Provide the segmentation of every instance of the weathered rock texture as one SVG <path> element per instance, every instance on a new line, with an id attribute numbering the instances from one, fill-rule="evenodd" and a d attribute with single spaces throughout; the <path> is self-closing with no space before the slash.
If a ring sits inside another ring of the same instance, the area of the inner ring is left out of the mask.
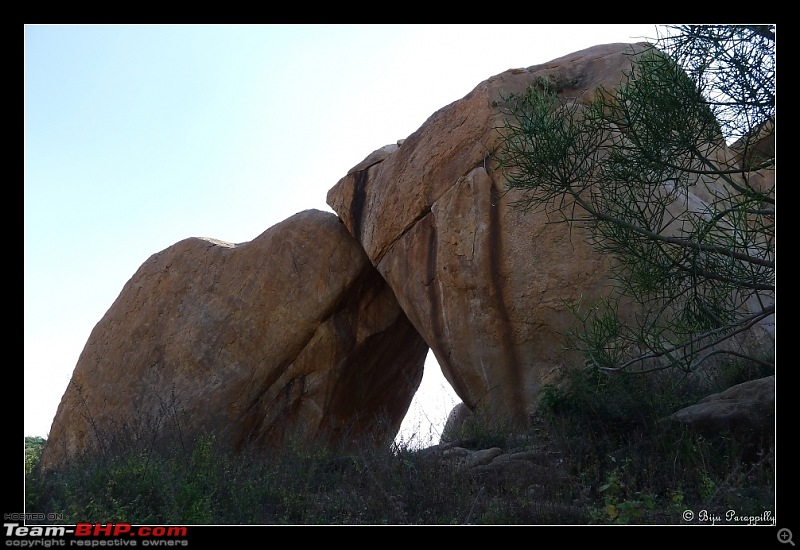
<path id="1" fill-rule="evenodd" d="M 510 206 L 519 196 L 504 193 L 504 183 L 493 169 L 491 153 L 496 149 L 502 117 L 495 105 L 510 93 L 521 93 L 543 76 L 556 83 L 560 97 L 588 102 L 599 88 L 615 90 L 631 67 L 630 54 L 644 45 L 612 44 L 598 46 L 527 69 L 508 70 L 483 82 L 463 98 L 439 110 L 400 145 L 384 146 L 355 167 L 329 191 L 327 200 L 394 291 L 408 317 L 433 350 L 446 378 L 470 410 L 482 409 L 490 415 L 524 425 L 538 398 L 539 390 L 557 367 L 580 361 L 561 353 L 564 335 L 575 321 L 565 302 L 584 300 L 591 302 L 610 291 L 609 258 L 594 252 L 584 229 L 549 223 L 545 213 L 525 212 Z M 701 207 L 702 193 L 677 208 Z"/>
<path id="2" fill-rule="evenodd" d="M 722 392 L 710 395 L 696 404 L 679 410 L 668 418 L 687 425 L 699 433 L 708 436 L 714 436 L 727 431 L 741 437 L 756 441 L 761 441 L 774 437 L 775 421 L 775 375 L 738 384 Z"/>
<path id="3" fill-rule="evenodd" d="M 270 228 L 251 242 L 235 245 L 209 239 L 188 238 L 149 258 L 130 280 L 90 336 L 54 420 L 42 461 L 45 468 L 107 442 L 109 436 L 136 432 L 144 425 L 160 422 L 160 430 L 186 438 L 211 430 L 237 448 L 249 443 L 267 446 L 290 437 L 307 440 L 394 437 L 419 385 L 428 348 L 400 308 L 392 292 L 335 215 L 309 209 Z"/>
<path id="4" fill-rule="evenodd" d="M 42 460 L 45 467 L 105 444 L 109 435 L 142 432 L 141 427 L 178 430 L 184 438 L 212 430 L 234 447 L 280 443 L 289 437 L 304 440 L 393 437 L 421 380 L 424 359 L 430 344 L 446 377 L 464 403 L 445 430 L 455 433 L 476 410 L 499 423 L 526 425 L 543 386 L 559 367 L 577 365 L 582 358 L 561 353 L 564 336 L 576 323 L 569 302 L 594 302 L 611 290 L 611 258 L 596 253 L 582 227 L 550 223 L 546 213 L 525 212 L 511 205 L 520 197 L 506 190 L 493 158 L 504 122 L 497 103 L 547 77 L 563 100 L 590 101 L 600 88 L 615 90 L 631 67 L 631 55 L 649 46 L 642 44 L 601 45 L 531 68 L 510 70 L 488 79 L 463 98 L 435 112 L 411 137 L 373 152 L 329 190 L 327 201 L 339 216 L 306 210 L 271 228 L 249 243 L 234 245 L 208 239 L 187 239 L 151 257 L 138 271 L 91 334 L 56 415 Z M 731 168 L 775 150 L 768 130 L 756 147 L 747 149 L 709 144 Z M 707 177 L 671 212 L 703 211 L 706 202 L 724 189 Z M 752 185 L 774 192 L 774 171 L 752 175 Z M 774 319 L 763 331 L 774 340 Z M 489 452 L 478 461 L 495 459 Z"/>

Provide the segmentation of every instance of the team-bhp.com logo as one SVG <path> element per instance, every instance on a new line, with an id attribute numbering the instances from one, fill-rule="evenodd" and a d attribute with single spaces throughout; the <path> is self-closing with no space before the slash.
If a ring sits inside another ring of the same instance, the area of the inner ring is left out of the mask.
<path id="1" fill-rule="evenodd" d="M 73 529 L 63 526 L 27 526 L 16 523 L 4 523 L 6 546 L 32 547 L 37 546 L 45 547 L 56 546 L 171 546 L 188 546 L 188 541 L 179 537 L 187 537 L 187 526 L 134 526 L 128 523 L 77 523 Z"/>
<path id="2" fill-rule="evenodd" d="M 187 527 L 166 526 L 142 526 L 134 528 L 131 524 L 125 523 L 114 524 L 78 523 L 75 528 L 75 537 L 81 537 L 85 536 L 102 537 L 138 536 L 141 537 L 185 537 L 187 533 Z"/>

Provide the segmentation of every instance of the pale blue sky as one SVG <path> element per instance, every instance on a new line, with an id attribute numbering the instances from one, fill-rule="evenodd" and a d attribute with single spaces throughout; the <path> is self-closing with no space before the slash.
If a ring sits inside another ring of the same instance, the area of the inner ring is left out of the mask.
<path id="1" fill-rule="evenodd" d="M 627 25 L 30 25 L 25 27 L 24 244 L 24 434 L 45 436 L 90 332 L 116 298 L 126 282 L 149 256 L 187 237 L 210 237 L 233 242 L 249 241 L 271 226 L 308 207 L 330 211 L 325 202 L 327 191 L 352 167 L 374 150 L 412 134 L 435 111 L 467 94 L 482 81 L 507 69 L 535 65 L 587 47 L 610 42 L 633 42 L 656 35 L 655 24 Z M 429 359 L 420 393 L 411 408 L 404 429 L 437 435 L 449 409 L 458 402 L 433 361 Z"/>

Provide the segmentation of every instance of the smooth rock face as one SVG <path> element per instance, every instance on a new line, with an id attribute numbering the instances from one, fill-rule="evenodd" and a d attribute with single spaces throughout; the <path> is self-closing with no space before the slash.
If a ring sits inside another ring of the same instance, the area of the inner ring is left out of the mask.
<path id="1" fill-rule="evenodd" d="M 490 415 L 523 426 L 538 402 L 539 391 L 561 365 L 577 365 L 582 358 L 562 353 L 564 335 L 576 322 L 566 303 L 587 300 L 589 304 L 610 291 L 610 258 L 595 253 L 583 228 L 549 223 L 545 213 L 523 212 L 511 205 L 520 195 L 506 193 L 501 175 L 494 172 L 490 153 L 496 149 L 502 117 L 495 105 L 510 93 L 522 93 L 540 77 L 549 77 L 558 84 L 558 95 L 588 102 L 598 88 L 615 89 L 631 66 L 630 54 L 644 45 L 612 44 L 593 47 L 535 67 L 507 71 L 485 81 L 463 98 L 437 111 L 395 151 L 393 145 L 378 150 L 354 168 L 329 191 L 327 200 L 394 291 L 405 313 L 433 350 L 446 378 L 470 410 L 482 409 Z M 701 208 L 705 195 L 689 197 L 688 208 Z"/>
<path id="2" fill-rule="evenodd" d="M 212 430 L 237 449 L 249 443 L 266 446 L 292 437 L 304 440 L 394 437 L 420 383 L 428 347 L 405 316 L 390 289 L 334 214 L 308 209 L 276 225 L 252 241 L 235 245 L 207 239 L 188 238 L 149 258 L 125 286 L 116 301 L 94 329 L 77 364 L 50 431 L 42 462 L 46 468 L 87 450 L 122 428 L 159 420 L 163 430 L 176 430 L 178 421 L 184 438 Z"/>

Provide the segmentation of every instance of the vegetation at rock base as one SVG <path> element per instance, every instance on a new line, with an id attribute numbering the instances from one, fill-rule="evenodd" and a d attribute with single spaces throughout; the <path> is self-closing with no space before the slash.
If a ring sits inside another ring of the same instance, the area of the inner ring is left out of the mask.
<path id="1" fill-rule="evenodd" d="M 755 325 L 774 319 L 775 266 L 774 253 L 774 181 L 765 183 L 758 171 L 775 169 L 775 26 L 679 25 L 649 49 L 638 54 L 623 82 L 616 90 L 600 90 L 588 104 L 571 97 L 559 83 L 543 76 L 524 93 L 507 95 L 497 106 L 506 117 L 495 156 L 517 208 L 546 213 L 551 222 L 587 228 L 595 250 L 618 260 L 613 267 L 614 291 L 599 303 L 571 304 L 579 323 L 567 346 L 584 354 L 588 363 L 606 371 L 675 368 L 689 372 L 724 354 L 764 360 L 734 340 Z"/>
<path id="2" fill-rule="evenodd" d="M 681 524 L 683 509 L 733 510 L 754 516 L 775 508 L 773 438 L 750 444 L 724 433 L 712 438 L 696 435 L 683 426 L 662 420 L 677 409 L 734 383 L 763 376 L 768 370 L 750 363 L 732 363 L 712 379 L 696 373 L 685 378 L 626 375 L 609 377 L 593 369 L 571 371 L 558 386 L 548 387 L 527 433 L 512 433 L 490 424 L 471 423 L 453 444 L 416 448 L 413 439 L 379 448 L 339 449 L 323 446 L 291 444 L 271 451 L 230 452 L 210 433 L 189 443 L 186 434 L 175 434 L 171 441 L 149 446 L 147 438 L 126 441 L 118 436 L 102 456 L 82 456 L 58 469 L 42 471 L 38 464 L 42 438 L 26 438 L 26 512 L 62 512 L 62 523 L 118 521 L 136 524 L 353 525 L 554 524 Z M 535 454 L 538 463 L 508 470 L 460 467 L 457 459 L 446 456 L 446 448 L 480 450 L 490 445 L 506 453 Z"/>
<path id="3" fill-rule="evenodd" d="M 585 223 L 593 232 L 600 250 L 628 258 L 617 272 L 620 292 L 605 303 L 575 310 L 586 331 L 574 333 L 572 343 L 587 354 L 587 368 L 565 371 L 559 383 L 545 388 L 527 432 L 511 432 L 491 423 L 471 422 L 451 443 L 419 450 L 412 441 L 348 449 L 293 443 L 271 450 L 245 449 L 235 454 L 213 433 L 193 438 L 177 432 L 168 440 L 109 433 L 103 453 L 78 457 L 56 469 L 44 471 L 38 462 L 45 442 L 40 438 L 25 438 L 25 512 L 62 512 L 63 523 L 116 521 L 137 524 L 303 524 L 686 524 L 685 510 L 734 510 L 743 517 L 775 510 L 774 434 L 767 429 L 753 441 L 728 432 L 704 437 L 667 418 L 676 411 L 731 385 L 774 374 L 774 358 L 726 350 L 713 369 L 701 369 L 712 355 L 711 349 L 752 324 L 774 316 L 774 189 L 759 189 L 748 177 L 753 170 L 774 168 L 774 27 L 689 26 L 663 44 L 662 53 L 649 53 L 625 87 L 586 107 L 557 101 L 546 79 L 522 96 L 507 98 L 505 109 L 518 123 L 509 125 L 501 164 L 513 185 L 530 192 L 522 207 L 544 207 L 567 223 Z M 707 209 L 676 214 L 667 208 L 706 176 L 720 178 L 731 192 L 713 196 Z M 511 456 L 536 456 L 536 464 L 518 460 L 508 470 L 466 466 L 458 458 L 489 447 Z M 643 307 L 642 324 L 631 327 L 616 316 L 615 300 L 632 297 Z M 736 140 L 743 166 L 720 165 L 716 143 Z M 668 368 L 642 376 L 629 367 L 649 358 L 665 359 Z"/>

